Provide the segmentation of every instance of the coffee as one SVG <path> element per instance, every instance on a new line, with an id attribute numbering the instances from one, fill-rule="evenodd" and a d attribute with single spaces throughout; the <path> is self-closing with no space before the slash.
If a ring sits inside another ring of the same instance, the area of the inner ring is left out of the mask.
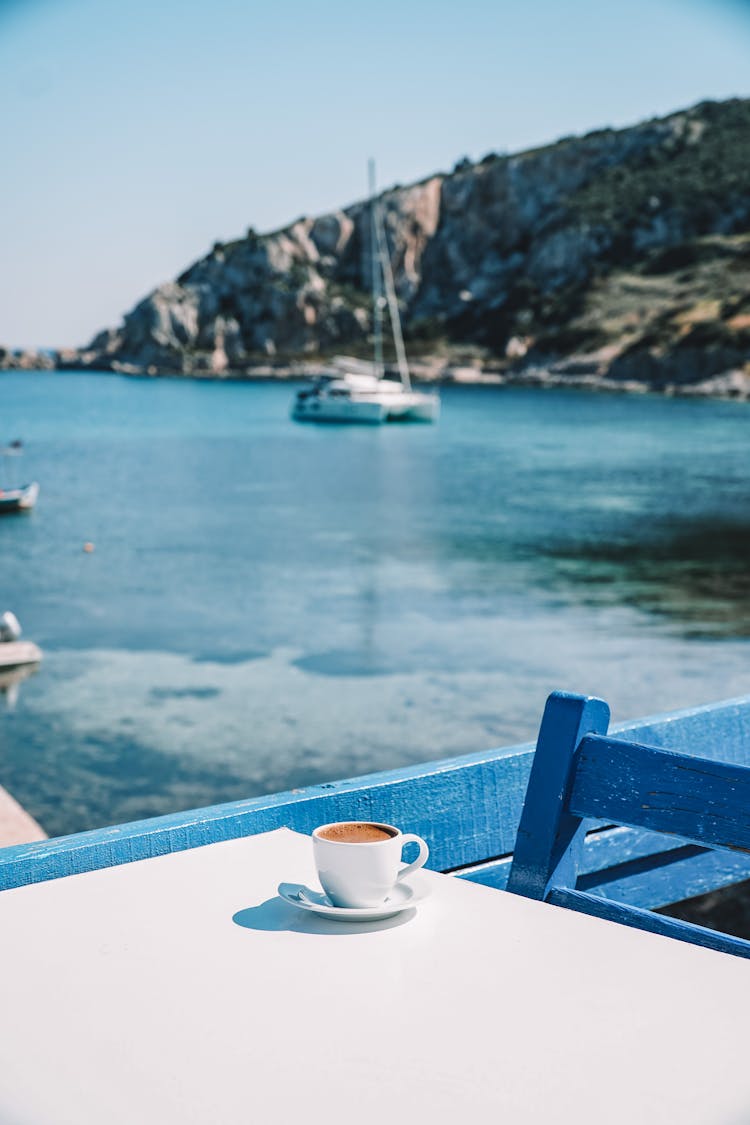
<path id="1" fill-rule="evenodd" d="M 392 825 L 375 822 L 337 822 L 319 826 L 312 834 L 313 854 L 321 886 L 333 906 L 342 909 L 368 909 L 382 906 L 399 882 L 425 863 L 429 854 L 427 844 L 418 836 L 403 833 Z M 402 856 L 403 848 L 412 842 L 419 846 L 419 856 L 414 862 L 404 865 Z"/>
<path id="2" fill-rule="evenodd" d="M 372 823 L 353 822 L 351 823 L 339 823 L 328 826 L 317 833 L 319 838 L 338 843 L 372 843 L 392 839 L 397 835 L 397 830 Z"/>

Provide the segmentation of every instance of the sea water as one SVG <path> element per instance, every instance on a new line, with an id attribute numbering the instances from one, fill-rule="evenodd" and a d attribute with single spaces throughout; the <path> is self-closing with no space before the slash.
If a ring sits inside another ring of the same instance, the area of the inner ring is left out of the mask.
<path id="1" fill-rule="evenodd" d="M 0 780 L 54 835 L 533 739 L 547 693 L 560 688 L 606 697 L 617 721 L 750 692 L 750 441 L 750 406 L 742 403 L 485 387 L 446 388 L 438 426 L 301 426 L 288 418 L 294 385 L 133 379 L 111 375 L 26 373 L 0 375 L 0 439 L 24 441 L 23 476 L 41 482 L 40 500 L 33 514 L 0 519 L 1 605 L 19 616 L 26 636 L 45 650 L 39 672 L 0 698 Z"/>

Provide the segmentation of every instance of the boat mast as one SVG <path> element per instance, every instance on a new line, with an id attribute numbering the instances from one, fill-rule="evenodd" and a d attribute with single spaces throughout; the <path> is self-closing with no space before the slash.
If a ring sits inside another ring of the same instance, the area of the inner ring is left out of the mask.
<path id="1" fill-rule="evenodd" d="M 383 302 L 381 282 L 381 272 L 376 210 L 377 205 L 375 200 L 376 188 L 375 163 L 372 157 L 368 163 L 369 192 L 370 204 L 370 229 L 371 275 L 373 311 L 373 337 L 375 374 L 378 379 L 382 378 L 384 372 L 383 353 Z"/>
<path id="2" fill-rule="evenodd" d="M 383 278 L 400 378 L 405 391 L 411 391 L 411 385 L 407 358 L 403 338 L 399 311 L 390 257 L 388 250 L 382 214 L 379 204 L 375 199 L 373 191 L 372 206 L 372 217 L 374 240 L 377 247 L 379 263 Z M 374 185 L 374 162 L 370 160 L 371 177 Z M 382 314 L 380 321 L 381 341 L 381 365 L 382 363 Z"/>

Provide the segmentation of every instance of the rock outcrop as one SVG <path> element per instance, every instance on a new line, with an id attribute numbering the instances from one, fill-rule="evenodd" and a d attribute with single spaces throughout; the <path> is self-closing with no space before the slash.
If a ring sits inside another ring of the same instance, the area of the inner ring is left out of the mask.
<path id="1" fill-rule="evenodd" d="M 56 359 L 54 354 L 35 350 L 12 350 L 0 346 L 0 370 L 53 370 L 56 365 Z"/>
<path id="2" fill-rule="evenodd" d="M 411 354 L 436 358 L 425 370 L 438 373 L 449 363 L 484 367 L 502 378 L 587 378 L 617 386 L 695 387 L 733 370 L 732 393 L 744 382 L 750 344 L 750 100 L 710 103 L 623 130 L 604 130 L 512 156 L 491 155 L 475 165 L 463 160 L 453 173 L 385 192 L 381 197 L 396 286 Z M 173 282 L 162 285 L 127 313 L 122 326 L 102 332 L 84 349 L 59 355 L 58 365 L 148 373 L 239 374 L 307 361 L 345 350 L 366 355 L 371 330 L 369 212 L 366 202 L 325 216 L 300 219 L 283 230 L 217 245 Z M 583 374 L 569 359 L 585 355 Z"/>

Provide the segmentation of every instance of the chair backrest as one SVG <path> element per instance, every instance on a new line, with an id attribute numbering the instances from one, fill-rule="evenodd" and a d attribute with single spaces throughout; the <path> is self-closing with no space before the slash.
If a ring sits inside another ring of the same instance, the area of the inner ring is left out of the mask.
<path id="1" fill-rule="evenodd" d="M 579 859 L 589 819 L 669 834 L 702 846 L 750 852 L 750 767 L 671 752 L 618 738 L 606 737 L 610 710 L 602 700 L 558 692 L 548 697 L 520 821 L 508 886 L 510 891 L 750 958 L 750 942 L 657 914 L 576 889 Z"/>

